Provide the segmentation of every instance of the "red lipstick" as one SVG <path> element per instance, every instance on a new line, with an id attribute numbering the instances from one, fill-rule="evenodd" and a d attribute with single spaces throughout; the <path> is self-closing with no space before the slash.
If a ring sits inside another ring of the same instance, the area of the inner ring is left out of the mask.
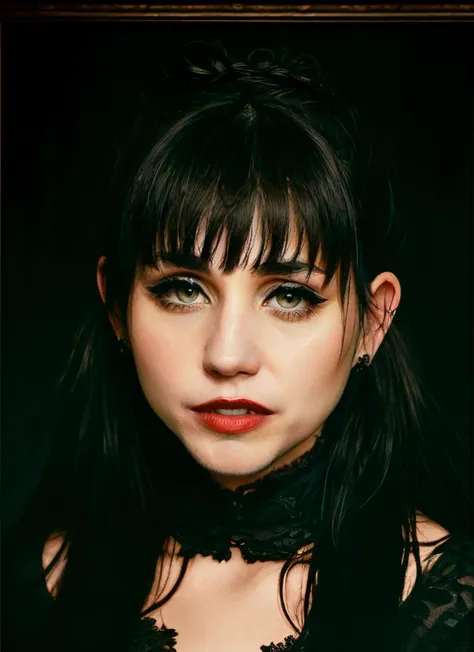
<path id="1" fill-rule="evenodd" d="M 191 408 L 196 413 L 199 420 L 211 429 L 218 432 L 231 434 L 245 432 L 254 429 L 264 422 L 274 412 L 260 404 L 245 398 L 226 398 L 220 397 Z M 247 414 L 221 414 L 216 410 L 246 410 Z"/>

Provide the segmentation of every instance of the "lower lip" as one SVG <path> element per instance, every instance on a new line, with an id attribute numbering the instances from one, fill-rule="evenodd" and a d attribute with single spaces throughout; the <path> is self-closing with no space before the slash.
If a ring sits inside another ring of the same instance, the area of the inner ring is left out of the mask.
<path id="1" fill-rule="evenodd" d="M 212 430 L 223 433 L 240 433 L 249 431 L 261 425 L 270 415 L 260 414 L 237 415 L 231 416 L 214 413 L 196 412 L 197 418 Z"/>

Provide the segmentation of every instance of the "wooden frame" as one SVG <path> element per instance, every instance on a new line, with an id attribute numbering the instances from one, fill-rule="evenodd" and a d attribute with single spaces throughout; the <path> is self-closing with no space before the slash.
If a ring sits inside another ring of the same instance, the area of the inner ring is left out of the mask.
<path id="1" fill-rule="evenodd" d="M 232 3 L 207 4 L 113 3 L 40 3 L 24 2 L 4 3 L 0 13 L 3 19 L 16 21 L 43 20 L 49 21 L 72 20 L 83 20 L 92 21 L 115 20 L 138 21 L 146 20 L 173 21 L 216 21 L 249 22 L 262 21 L 266 22 L 333 21 L 394 21 L 398 22 L 417 21 L 474 21 L 474 4 L 349 4 L 333 3 L 329 4 L 317 3 L 296 5 L 268 3 L 262 4 Z"/>

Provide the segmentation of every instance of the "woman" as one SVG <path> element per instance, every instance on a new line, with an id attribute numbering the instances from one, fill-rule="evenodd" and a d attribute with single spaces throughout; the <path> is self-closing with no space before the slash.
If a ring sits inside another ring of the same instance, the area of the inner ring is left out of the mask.
<path id="1" fill-rule="evenodd" d="M 150 121 L 156 132 L 143 153 L 128 186 L 121 219 L 115 213 L 97 269 L 97 302 L 77 340 L 59 390 L 53 427 L 57 436 L 39 491 L 21 525 L 6 543 L 8 607 L 4 620 L 6 644 L 13 649 L 210 652 L 325 650 L 468 650 L 474 601 L 474 548 L 472 542 L 423 513 L 419 479 L 429 448 L 424 401 L 394 319 L 401 297 L 400 280 L 386 268 L 380 235 L 386 228 L 350 117 L 298 60 L 275 62 L 268 52 L 256 51 L 241 63 L 216 44 L 198 53 L 169 78 Z"/>

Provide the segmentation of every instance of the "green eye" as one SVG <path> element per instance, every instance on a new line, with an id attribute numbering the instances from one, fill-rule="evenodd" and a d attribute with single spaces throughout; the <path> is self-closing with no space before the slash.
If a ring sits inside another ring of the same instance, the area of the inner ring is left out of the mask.
<path id="1" fill-rule="evenodd" d="M 319 305 L 327 301 L 312 290 L 299 284 L 280 284 L 272 289 L 265 301 L 266 305 L 275 298 L 279 307 L 270 307 L 273 314 L 287 321 L 301 321 L 311 316 L 316 310 Z M 149 292 L 158 299 L 162 307 L 168 310 L 184 312 L 198 309 L 204 304 L 210 303 L 209 299 L 199 284 L 192 277 L 187 279 L 170 276 L 162 280 L 154 286 L 147 288 Z M 196 301 L 200 293 L 206 301 Z M 299 308 L 300 303 L 305 304 Z"/>
<path id="2" fill-rule="evenodd" d="M 193 303 L 194 300 L 199 291 L 193 287 L 182 287 L 178 288 L 177 287 L 176 296 L 185 303 Z"/>
<path id="3" fill-rule="evenodd" d="M 317 305 L 323 303 L 328 300 L 321 297 L 313 291 L 301 285 L 292 285 L 284 284 L 286 285 L 281 285 L 273 289 L 267 300 L 268 301 L 274 297 L 284 297 L 284 301 L 288 301 L 288 297 L 290 297 L 289 301 L 293 304 L 296 299 L 298 306 L 298 302 L 303 299 L 308 303 L 312 305 Z M 295 307 L 293 306 L 285 306 L 288 308 Z M 277 302 L 281 305 L 279 301 Z"/>
<path id="4" fill-rule="evenodd" d="M 315 292 L 304 286 L 297 284 L 282 284 L 273 289 L 266 301 L 267 304 L 271 299 L 276 298 L 277 303 L 281 308 L 273 309 L 273 313 L 283 320 L 290 321 L 303 321 L 310 318 L 316 311 L 321 304 L 328 300 L 323 298 Z M 303 307 L 297 307 L 302 301 L 303 301 Z"/>
<path id="5" fill-rule="evenodd" d="M 278 297 L 283 297 L 282 302 L 280 302 L 280 298 L 277 298 L 277 302 L 284 308 L 293 308 L 297 306 L 301 300 L 302 297 L 297 295 L 297 293 L 293 291 L 286 291 L 281 293 L 281 295 L 275 295 Z M 287 305 L 283 304 L 287 301 Z M 288 305 L 288 303 L 292 304 L 294 305 Z"/>

